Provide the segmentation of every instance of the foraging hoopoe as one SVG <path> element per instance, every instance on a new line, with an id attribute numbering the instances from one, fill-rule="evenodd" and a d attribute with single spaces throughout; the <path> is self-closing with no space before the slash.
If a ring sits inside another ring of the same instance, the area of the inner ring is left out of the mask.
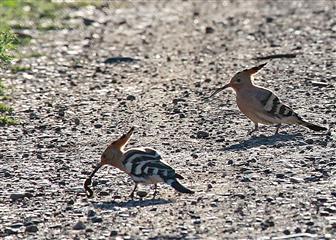
<path id="1" fill-rule="evenodd" d="M 283 124 L 296 124 L 304 126 L 315 131 L 322 131 L 327 130 L 327 128 L 310 123 L 306 121 L 292 110 L 291 108 L 282 103 L 276 95 L 267 89 L 254 85 L 253 81 L 253 74 L 257 73 L 260 69 L 266 65 L 266 63 L 255 67 L 241 71 L 235 74 L 229 83 L 218 89 L 208 98 L 210 98 L 221 91 L 229 87 L 233 88 L 236 93 L 236 101 L 239 109 L 243 113 L 255 124 L 254 129 L 248 133 L 250 134 L 258 129 L 258 124 L 276 124 L 277 128 L 275 134 L 277 134 L 282 123 Z"/>
<path id="2" fill-rule="evenodd" d="M 136 185 L 130 195 L 133 200 L 138 183 L 147 184 L 155 184 L 155 190 L 153 198 L 155 198 L 157 191 L 157 183 L 164 182 L 171 186 L 179 192 L 192 194 L 194 192 L 186 188 L 179 183 L 176 178 L 183 179 L 183 177 L 175 172 L 175 170 L 161 160 L 161 157 L 158 152 L 151 148 L 146 147 L 144 148 L 132 148 L 125 151 L 124 148 L 128 142 L 134 130 L 133 126 L 129 131 L 129 132 L 110 144 L 103 153 L 101 157 L 101 160 L 97 165 L 84 184 L 84 189 L 86 190 L 88 197 L 92 197 L 93 192 L 89 187 L 91 184 L 91 180 L 95 173 L 104 165 L 111 165 L 128 174 L 132 178 Z"/>

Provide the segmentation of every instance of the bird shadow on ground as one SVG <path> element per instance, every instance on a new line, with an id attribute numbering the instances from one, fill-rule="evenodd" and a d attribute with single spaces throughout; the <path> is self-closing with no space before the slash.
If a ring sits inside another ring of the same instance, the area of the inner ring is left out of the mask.
<path id="1" fill-rule="evenodd" d="M 161 199 L 147 199 L 143 200 L 139 199 L 140 200 L 131 200 L 120 202 L 114 201 L 99 203 L 94 204 L 95 209 L 96 208 L 108 210 L 114 209 L 116 207 L 132 208 L 135 207 L 145 207 L 149 206 L 162 205 L 172 203 L 172 201 L 171 200 Z"/>
<path id="2" fill-rule="evenodd" d="M 244 150 L 256 147 L 263 146 L 274 146 L 281 147 L 280 143 L 284 142 L 288 142 L 294 140 L 304 140 L 303 135 L 300 133 L 297 133 L 293 134 L 278 134 L 270 136 L 261 135 L 259 136 L 251 136 L 249 139 L 243 140 L 241 142 L 225 147 L 219 150 L 226 151 L 235 151 Z M 296 145 L 298 146 L 301 145 L 306 145 L 306 143 L 302 141 L 298 141 Z"/>

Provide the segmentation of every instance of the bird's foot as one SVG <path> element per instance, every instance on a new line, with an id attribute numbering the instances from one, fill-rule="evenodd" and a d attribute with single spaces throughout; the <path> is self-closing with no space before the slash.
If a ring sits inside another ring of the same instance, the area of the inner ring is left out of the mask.
<path id="1" fill-rule="evenodd" d="M 281 134 L 279 132 L 279 130 L 281 126 L 281 124 L 279 124 L 276 126 L 276 130 L 274 134 L 275 135 Z"/>
<path id="2" fill-rule="evenodd" d="M 247 136 L 251 136 L 251 135 L 258 130 L 254 129 L 250 131 L 248 131 Z"/>
<path id="3" fill-rule="evenodd" d="M 158 192 L 157 190 L 157 186 L 156 183 L 154 187 L 154 191 L 153 195 L 152 200 L 155 200 L 156 196 Z"/>
<path id="4" fill-rule="evenodd" d="M 248 132 L 247 136 L 249 136 L 253 133 L 257 131 L 258 131 L 259 127 L 258 129 L 258 125 L 259 124 L 255 123 L 255 127 L 250 131 Z"/>
<path id="5" fill-rule="evenodd" d="M 131 197 L 131 200 L 134 200 L 134 192 L 132 192 L 129 196 L 130 199 Z"/>

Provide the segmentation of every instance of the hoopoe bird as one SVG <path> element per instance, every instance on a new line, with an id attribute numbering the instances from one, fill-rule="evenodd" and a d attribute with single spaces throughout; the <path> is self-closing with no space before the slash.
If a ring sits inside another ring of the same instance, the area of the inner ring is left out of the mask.
<path id="1" fill-rule="evenodd" d="M 245 115 L 254 123 L 255 127 L 247 134 L 250 134 L 258 130 L 258 124 L 276 124 L 276 130 L 275 134 L 277 134 L 282 124 L 295 124 L 304 126 L 315 131 L 322 131 L 327 130 L 327 128 L 307 122 L 289 107 L 281 102 L 277 96 L 274 93 L 267 89 L 254 85 L 253 80 L 253 75 L 257 73 L 257 72 L 268 63 L 265 63 L 258 66 L 247 69 L 237 73 L 233 76 L 229 83 L 218 89 L 208 98 L 210 98 L 225 89 L 230 87 L 234 89 L 236 93 L 236 100 L 239 110 Z"/>
<path id="2" fill-rule="evenodd" d="M 110 165 L 124 172 L 130 176 L 135 183 L 134 188 L 130 195 L 132 199 L 139 183 L 144 184 L 154 184 L 155 188 L 153 198 L 155 198 L 157 191 L 157 183 L 163 182 L 171 186 L 179 192 L 193 194 L 194 192 L 181 185 L 176 179 L 184 179 L 181 175 L 175 172 L 175 170 L 166 163 L 162 161 L 159 153 L 155 150 L 149 147 L 139 148 L 132 148 L 125 151 L 124 149 L 134 131 L 134 127 L 132 127 L 127 134 L 125 134 L 117 140 L 113 142 L 106 148 L 101 157 L 101 161 L 97 165 L 83 185 L 88 197 L 92 197 L 93 193 L 89 186 L 95 173 L 104 165 Z"/>

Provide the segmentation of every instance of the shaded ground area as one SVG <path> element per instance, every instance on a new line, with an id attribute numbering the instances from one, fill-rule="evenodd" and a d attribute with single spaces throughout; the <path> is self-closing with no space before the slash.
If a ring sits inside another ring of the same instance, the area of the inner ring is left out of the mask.
<path id="1" fill-rule="evenodd" d="M 246 134 L 253 126 L 237 109 L 233 92 L 227 90 L 210 102 L 203 101 L 217 87 L 227 81 L 236 72 L 264 61 L 255 58 L 275 54 L 298 54 L 294 57 L 272 58 L 256 78 L 258 84 L 272 89 L 287 103 L 305 118 L 334 128 L 336 123 L 335 68 L 336 5 L 334 1 L 156 1 L 126 3 L 97 8 L 84 8 L 69 12 L 66 28 L 43 32 L 31 30 L 32 43 L 21 50 L 32 57 L 21 59 L 20 65 L 30 67 L 26 71 L 1 73 L 9 85 L 13 86 L 13 105 L 21 125 L 0 128 L 0 169 L 0 211 L 0 236 L 10 239 L 14 237 L 29 239 L 103 239 L 110 236 L 128 239 L 267 239 L 290 235 L 334 239 L 336 230 L 335 134 L 317 134 L 300 127 L 283 127 L 280 136 L 272 136 L 275 127 L 263 127 L 260 133 L 248 138 Z M 106 145 L 133 125 L 138 127 L 129 146 L 151 146 L 160 151 L 165 160 L 185 176 L 184 184 L 196 191 L 196 195 L 179 195 L 169 187 L 161 186 L 159 200 L 130 201 L 127 197 L 134 185 L 126 175 L 108 167 L 100 171 L 94 179 L 95 198 L 87 199 L 81 187 Z"/>

